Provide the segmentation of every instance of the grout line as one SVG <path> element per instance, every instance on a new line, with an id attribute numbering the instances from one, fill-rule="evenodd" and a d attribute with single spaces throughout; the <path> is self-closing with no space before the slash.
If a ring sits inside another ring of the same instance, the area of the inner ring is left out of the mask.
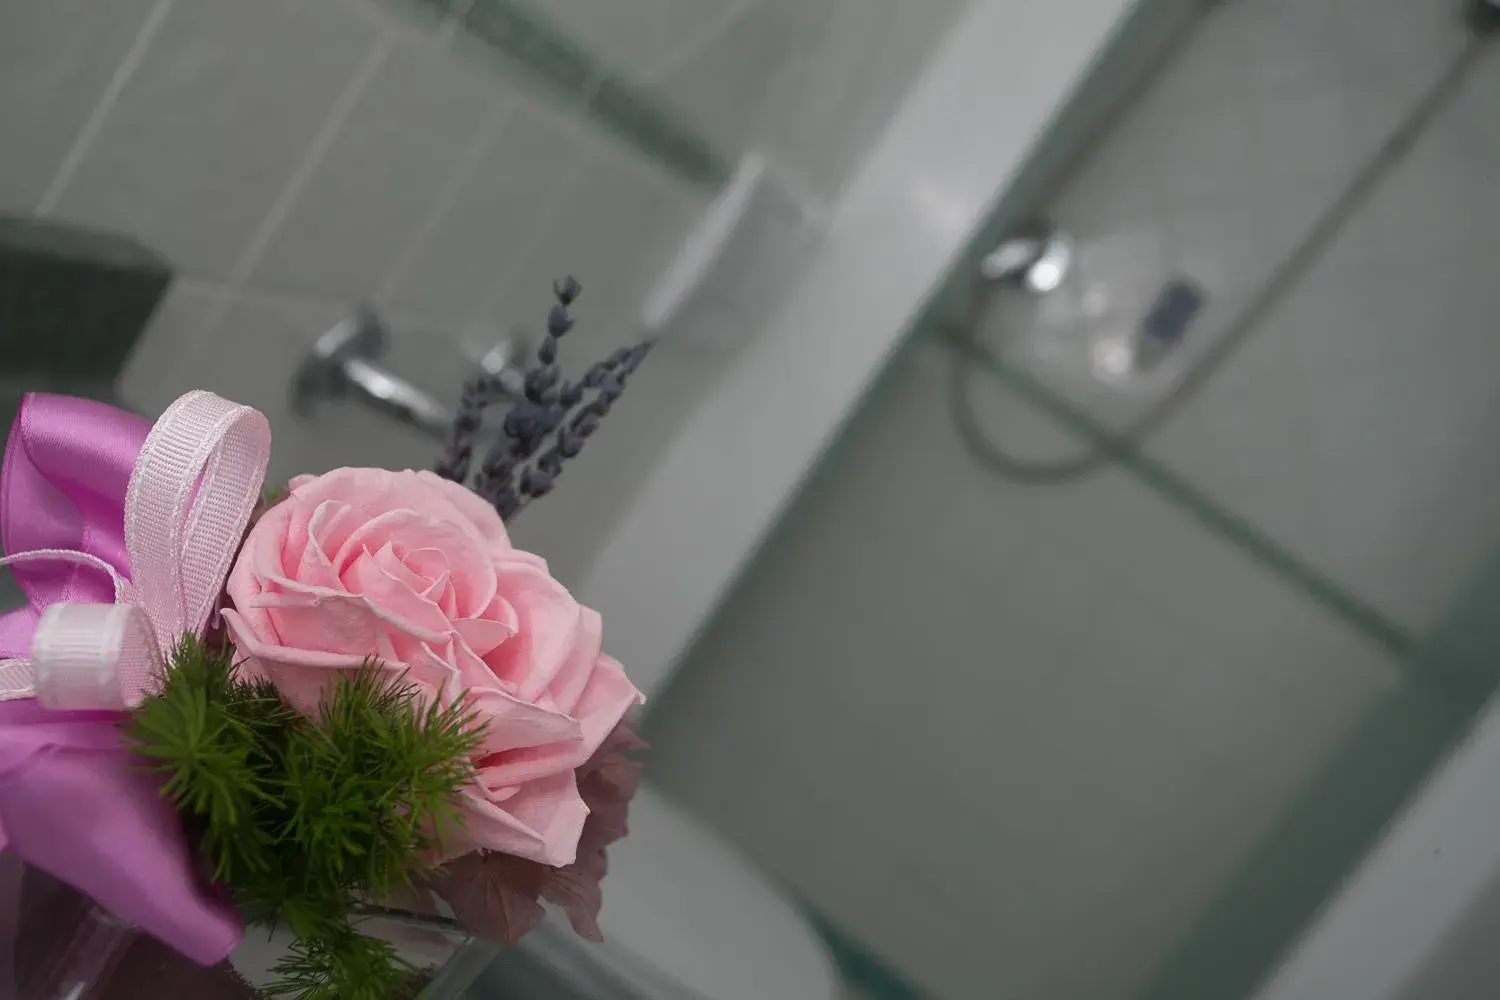
<path id="1" fill-rule="evenodd" d="M 205 297 L 228 296 L 237 301 L 268 305 L 283 304 L 334 309 L 347 308 L 348 299 L 336 293 L 322 293 L 298 288 L 242 283 L 236 284 L 221 276 L 184 272 L 176 276 L 174 284 L 197 292 Z"/>
<path id="2" fill-rule="evenodd" d="M 388 34 L 381 34 L 375 40 L 350 79 L 339 94 L 301 159 L 293 169 L 281 191 L 228 274 L 231 284 L 242 283 L 255 268 L 322 162 L 377 72 L 394 46 L 394 38 Z"/>
<path id="3" fill-rule="evenodd" d="M 486 156 L 493 149 L 500 132 L 516 113 L 515 103 L 507 102 L 489 113 L 486 120 L 466 147 L 427 211 L 398 255 L 376 284 L 375 298 L 380 302 L 389 299 L 405 278 L 421 253 L 427 249 L 440 226 L 452 212 L 461 195 L 476 175 Z"/>
<path id="4" fill-rule="evenodd" d="M 446 16 L 440 24 L 434 34 L 435 41 L 441 48 L 446 49 L 454 42 L 461 27 L 463 21 L 473 7 L 476 0 L 454 0 Z"/>
<path id="5" fill-rule="evenodd" d="M 756 0 L 736 0 L 692 38 L 686 41 L 662 59 L 661 64 L 645 76 L 646 81 L 654 84 L 671 75 L 741 21 L 747 18 L 759 4 Z"/>
<path id="6" fill-rule="evenodd" d="M 1407 674 L 1412 668 L 1406 657 L 1419 643 L 1414 634 L 1361 597 L 1311 565 L 1247 519 L 1198 488 L 1193 482 L 1141 450 L 1137 441 L 1121 437 L 1026 372 L 1002 359 L 994 351 L 968 340 L 961 331 L 941 328 L 938 332 L 951 348 L 991 373 L 1007 389 L 1090 444 L 1101 455 L 1146 485 L 1156 496 L 1190 516 L 1215 537 L 1233 547 L 1277 579 L 1365 639 L 1387 651 Z"/>
<path id="7" fill-rule="evenodd" d="M 573 190 L 592 168 L 593 164 L 575 163 L 566 170 L 553 193 L 549 197 L 549 203 L 527 230 L 524 239 L 529 249 L 520 255 L 501 280 L 495 282 L 490 293 L 484 297 L 460 328 L 462 333 L 486 326 L 494 309 L 512 292 L 517 277 L 533 259 L 542 241 L 543 234 L 548 231 L 562 210 Z"/>
<path id="8" fill-rule="evenodd" d="M 50 215 L 56 208 L 125 88 L 137 71 L 172 7 L 174 0 L 156 0 L 139 31 L 74 140 L 57 171 L 37 205 L 36 214 L 40 216 Z"/>

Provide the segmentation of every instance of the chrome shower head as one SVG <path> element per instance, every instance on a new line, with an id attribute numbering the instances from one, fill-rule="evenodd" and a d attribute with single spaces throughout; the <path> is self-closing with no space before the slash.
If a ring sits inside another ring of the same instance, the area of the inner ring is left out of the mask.
<path id="1" fill-rule="evenodd" d="M 1056 290 L 1066 278 L 1073 264 L 1073 242 L 1071 236 L 1049 225 L 1039 224 L 1003 241 L 980 261 L 980 273 L 986 280 L 1025 289 L 1040 294 Z"/>

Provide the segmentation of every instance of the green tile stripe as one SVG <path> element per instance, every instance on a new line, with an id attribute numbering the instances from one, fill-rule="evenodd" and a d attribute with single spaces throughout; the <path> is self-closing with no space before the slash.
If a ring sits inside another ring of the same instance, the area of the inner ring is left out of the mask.
<path id="1" fill-rule="evenodd" d="M 657 93 L 626 78 L 543 13 L 515 0 L 382 0 L 426 30 L 452 30 L 449 46 L 455 55 L 491 69 L 536 90 L 563 109 L 587 119 L 666 174 L 692 185 L 715 190 L 731 176 L 733 158 L 671 108 Z"/>
<path id="2" fill-rule="evenodd" d="M 804 904 L 803 913 L 817 931 L 832 954 L 845 984 L 854 989 L 862 1000 L 923 1000 L 923 995 L 891 967 L 870 953 L 810 907 Z"/>
<path id="3" fill-rule="evenodd" d="M 1474 723 L 1500 681 L 1500 557 L 1492 558 L 1464 597 L 1413 657 L 1415 681 L 1376 706 L 1164 965 L 1139 1000 L 1244 1000 L 1261 986 L 1396 817 L 1413 793 Z"/>
<path id="4" fill-rule="evenodd" d="M 1153 459 L 1017 367 L 1012 366 L 956 328 L 940 327 L 943 336 L 955 350 L 965 353 L 1009 389 L 1143 482 L 1147 487 L 1298 590 L 1313 602 L 1398 658 L 1403 658 L 1416 647 L 1412 635 L 1372 606 L 1315 569 L 1246 518 L 1225 507 L 1162 462 Z"/>
<path id="5" fill-rule="evenodd" d="M 1495 557 L 1445 621 L 1425 639 L 1414 636 L 1298 558 L 1244 518 L 1223 507 L 1183 477 L 1122 440 L 1037 381 L 955 331 L 946 335 L 956 350 L 966 351 L 1003 385 L 1137 477 L 1142 483 L 1391 655 L 1407 680 L 1398 691 L 1380 700 L 1366 715 L 1156 974 L 1139 1000 L 1246 1000 L 1260 986 L 1378 840 L 1414 792 L 1464 734 L 1500 684 L 1500 557 Z"/>

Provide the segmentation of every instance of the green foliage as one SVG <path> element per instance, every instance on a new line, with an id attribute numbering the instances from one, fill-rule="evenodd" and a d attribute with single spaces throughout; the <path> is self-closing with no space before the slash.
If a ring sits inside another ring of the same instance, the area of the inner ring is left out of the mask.
<path id="1" fill-rule="evenodd" d="M 388 942 L 363 936 L 347 925 L 337 933 L 314 939 L 299 939 L 273 970 L 280 978 L 265 991 L 270 996 L 287 996 L 305 1000 L 383 1000 L 411 995 L 415 986 L 417 972 L 401 960 Z"/>
<path id="2" fill-rule="evenodd" d="M 442 833 L 460 821 L 454 796 L 470 776 L 470 760 L 483 736 L 476 717 L 458 705 L 445 709 L 418 701 L 412 688 L 375 664 L 342 674 L 312 718 L 287 707 L 269 682 L 239 679 L 229 656 L 189 636 L 175 649 L 162 691 L 135 710 L 128 727 L 139 753 L 165 778 L 163 791 L 199 833 L 217 882 L 229 888 L 250 922 L 288 927 L 298 938 L 297 950 L 276 970 L 282 978 L 270 993 L 307 1000 L 385 1000 L 404 989 L 412 974 L 387 944 L 358 934 L 351 920 L 352 908 L 364 900 L 386 896 L 424 872 L 425 859 Z"/>

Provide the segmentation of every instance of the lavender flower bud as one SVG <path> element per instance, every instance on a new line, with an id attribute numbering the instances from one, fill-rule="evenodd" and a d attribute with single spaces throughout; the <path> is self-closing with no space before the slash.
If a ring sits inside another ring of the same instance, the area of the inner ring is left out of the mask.
<path id="1" fill-rule="evenodd" d="M 523 440 L 534 432 L 540 409 L 526 401 L 518 401 L 506 415 L 503 424 L 503 431 L 506 436 L 518 440 Z"/>
<path id="2" fill-rule="evenodd" d="M 570 275 L 560 281 L 554 281 L 553 286 L 554 295 L 561 304 L 565 306 L 571 305 L 582 292 L 582 287 L 576 279 Z"/>
<path id="3" fill-rule="evenodd" d="M 555 304 L 550 308 L 547 320 L 547 332 L 552 337 L 561 337 L 574 327 L 575 322 L 569 315 L 565 306 L 560 304 Z"/>
<path id="4" fill-rule="evenodd" d="M 621 373 L 626 375 L 634 373 L 640 365 L 649 355 L 655 344 L 655 340 L 648 340 L 642 342 L 634 347 L 621 365 Z"/>
<path id="5" fill-rule="evenodd" d="M 477 408 L 461 404 L 455 416 L 453 426 L 450 432 L 450 440 L 458 440 L 472 435 L 479 427 L 482 422 L 482 411 Z"/>
<path id="6" fill-rule="evenodd" d="M 551 365 L 556 362 L 558 351 L 558 342 L 555 335 L 549 335 L 538 348 L 537 355 L 540 362 L 545 365 Z"/>
<path id="7" fill-rule="evenodd" d="M 521 492 L 532 498 L 540 497 L 550 492 L 553 488 L 555 476 L 539 469 L 527 469 L 522 476 L 520 487 Z"/>
<path id="8" fill-rule="evenodd" d="M 500 514 L 503 520 L 509 520 L 519 510 L 521 505 L 519 496 L 513 487 L 506 485 L 492 500 L 492 504 Z"/>
<path id="9" fill-rule="evenodd" d="M 437 461 L 434 471 L 437 475 L 455 482 L 461 483 L 467 478 L 471 463 L 472 449 L 466 441 L 447 445 Z"/>
<path id="10" fill-rule="evenodd" d="M 541 403 L 543 395 L 554 386 L 558 379 L 557 369 L 553 367 L 535 368 L 527 373 L 524 382 L 524 389 L 526 397 L 534 403 Z"/>
<path id="11" fill-rule="evenodd" d="M 514 459 L 514 445 L 511 439 L 500 439 L 491 445 L 487 450 L 481 462 L 481 468 L 486 475 L 493 475 Z"/>
<path id="12" fill-rule="evenodd" d="M 585 373 L 581 381 L 582 386 L 587 389 L 598 389 L 610 373 L 603 363 L 595 363 Z"/>
<path id="13" fill-rule="evenodd" d="M 571 429 L 573 433 L 583 438 L 587 438 L 597 431 L 600 423 L 600 416 L 586 408 L 573 420 Z"/>

